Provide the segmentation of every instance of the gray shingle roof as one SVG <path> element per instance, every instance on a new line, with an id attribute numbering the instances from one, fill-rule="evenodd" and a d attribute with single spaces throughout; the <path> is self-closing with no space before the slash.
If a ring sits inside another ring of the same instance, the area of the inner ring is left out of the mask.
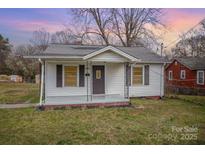
<path id="1" fill-rule="evenodd" d="M 205 69 L 205 57 L 185 57 L 181 58 L 177 58 L 178 61 L 189 68 L 193 70 L 198 70 L 203 69 L 201 70 Z"/>
<path id="2" fill-rule="evenodd" d="M 87 55 L 91 53 L 106 47 L 106 46 L 85 45 L 69 45 L 55 44 L 51 44 L 42 55 L 41 53 L 40 55 L 45 56 L 77 56 L 82 57 Z M 142 62 L 158 62 L 158 63 L 162 62 L 166 62 L 164 58 L 161 57 L 155 53 L 151 51 L 150 50 L 150 49 L 143 47 L 122 47 L 116 46 L 118 47 L 113 46 L 116 48 L 134 57 L 142 60 Z"/>
<path id="3" fill-rule="evenodd" d="M 99 50 L 105 47 L 103 46 L 92 46 L 76 45 L 68 45 L 56 44 L 53 44 L 49 45 L 49 46 L 44 53 L 46 55 L 53 55 L 51 54 L 57 55 L 55 54 L 59 55 L 76 56 L 84 56 L 97 50 Z"/>
<path id="4" fill-rule="evenodd" d="M 116 47 L 119 49 L 130 55 L 135 56 L 133 57 L 138 58 L 142 60 L 142 61 L 151 62 L 165 62 L 165 59 L 157 54 L 151 51 L 150 50 L 150 49 L 143 47 Z"/>

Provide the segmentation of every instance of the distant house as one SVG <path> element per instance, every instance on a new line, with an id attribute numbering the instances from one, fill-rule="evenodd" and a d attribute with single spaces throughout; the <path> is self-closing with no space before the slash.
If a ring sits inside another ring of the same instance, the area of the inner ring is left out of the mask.
<path id="1" fill-rule="evenodd" d="M 172 61 L 166 68 L 165 70 L 166 78 L 166 84 L 167 88 L 171 88 L 172 90 L 177 91 L 181 93 L 190 94 L 205 94 L 205 56 L 204 58 L 194 57 L 185 57 L 183 58 L 177 58 Z"/>
<path id="2" fill-rule="evenodd" d="M 10 77 L 7 75 L 2 75 L 4 74 L 0 75 L 0 82 L 10 82 Z"/>
<path id="3" fill-rule="evenodd" d="M 35 82 L 36 84 L 40 84 L 40 74 L 36 74 L 35 77 Z"/>
<path id="4" fill-rule="evenodd" d="M 23 82 L 22 76 L 16 75 L 10 75 L 10 81 L 19 83 L 22 82 Z"/>
<path id="5" fill-rule="evenodd" d="M 32 58 L 39 59 L 42 66 L 41 69 L 41 92 L 40 105 L 50 106 L 55 105 L 92 105 L 125 105 L 129 104 L 129 97 L 159 97 L 164 96 L 164 70 L 165 60 L 161 57 L 148 49 L 143 47 L 125 47 L 103 46 L 73 45 L 69 45 L 51 44 L 43 54 L 24 56 L 26 58 Z"/>

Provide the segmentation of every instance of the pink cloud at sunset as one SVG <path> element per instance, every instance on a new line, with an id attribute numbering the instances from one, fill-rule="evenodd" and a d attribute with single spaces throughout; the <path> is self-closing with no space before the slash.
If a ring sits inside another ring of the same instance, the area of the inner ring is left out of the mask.
<path id="1" fill-rule="evenodd" d="M 64 25 L 68 22 L 72 22 L 71 13 L 69 9 L 0 9 L 0 32 L 11 40 L 13 44 L 27 43 L 31 36 L 33 31 L 43 28 L 52 33 L 62 30 L 66 28 Z M 162 41 L 166 45 L 178 38 L 180 34 L 184 33 L 202 20 L 205 16 L 205 9 L 172 9 L 166 8 L 168 9 L 162 9 L 163 15 L 160 17 L 162 22 L 167 28 L 159 28 L 153 32 L 160 35 Z"/>
<path id="2" fill-rule="evenodd" d="M 5 25 L 10 27 L 19 31 L 28 32 L 32 32 L 39 29 L 43 28 L 45 29 L 49 32 L 54 33 L 54 32 L 59 31 L 65 28 L 63 25 L 63 24 L 55 22 L 48 21 L 44 20 L 35 20 L 31 21 L 23 20 L 8 20 L 6 21 L 4 20 Z"/>
<path id="3" fill-rule="evenodd" d="M 176 9 L 169 9 L 169 11 L 167 11 L 165 23 L 168 27 L 169 28 L 170 28 L 176 31 L 177 32 L 182 32 L 187 30 L 191 27 L 198 23 L 198 22 L 204 18 L 204 15 L 202 14 L 193 14 L 190 12 L 188 13 L 182 12 Z"/>
<path id="4" fill-rule="evenodd" d="M 197 24 L 203 19 L 204 19 L 205 15 L 205 14 L 202 13 L 196 13 L 197 9 L 191 9 L 184 11 L 182 10 L 184 9 L 164 9 L 165 14 L 162 18 L 163 21 L 166 26 L 168 31 L 167 32 L 164 36 L 164 41 L 167 45 L 168 44 L 172 41 L 178 38 L 179 36 L 180 35 L 186 32 L 191 28 Z M 203 12 L 205 13 L 205 11 Z"/>

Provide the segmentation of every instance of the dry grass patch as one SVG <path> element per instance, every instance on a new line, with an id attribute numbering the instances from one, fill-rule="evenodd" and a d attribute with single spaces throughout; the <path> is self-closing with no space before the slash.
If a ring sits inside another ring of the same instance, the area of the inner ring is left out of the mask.
<path id="1" fill-rule="evenodd" d="M 0 103 L 10 103 L 8 104 L 17 103 L 37 103 L 39 98 L 38 86 L 37 84 L 25 83 L 0 83 Z"/>

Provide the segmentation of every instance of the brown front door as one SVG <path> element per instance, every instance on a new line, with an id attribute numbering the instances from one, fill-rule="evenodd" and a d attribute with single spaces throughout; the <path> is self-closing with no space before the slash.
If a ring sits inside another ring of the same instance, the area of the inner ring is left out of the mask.
<path id="1" fill-rule="evenodd" d="M 94 66 L 93 67 L 93 94 L 105 94 L 105 75 L 104 66 L 100 65 L 96 65 Z"/>

